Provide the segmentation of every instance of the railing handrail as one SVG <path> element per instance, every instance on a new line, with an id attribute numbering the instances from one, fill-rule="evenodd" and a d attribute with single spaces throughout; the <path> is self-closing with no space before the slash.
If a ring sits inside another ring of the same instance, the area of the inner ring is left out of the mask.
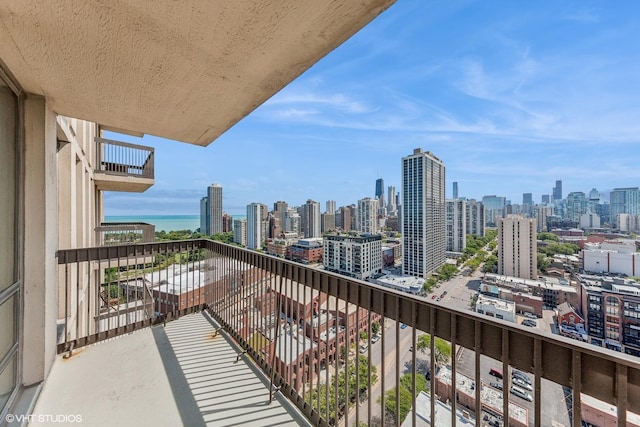
<path id="1" fill-rule="evenodd" d="M 99 225 L 95 227 L 95 231 L 101 232 L 102 231 L 121 230 L 125 231 L 146 230 L 156 227 L 152 224 L 141 222 L 104 222 Z"/>
<path id="2" fill-rule="evenodd" d="M 154 147 L 120 141 L 112 140 L 100 137 L 95 137 L 95 141 L 100 144 L 105 144 L 119 146 L 146 151 L 152 153 L 155 151 Z"/>
<path id="3" fill-rule="evenodd" d="M 534 332 L 529 328 L 464 309 L 442 305 L 438 302 L 335 273 L 316 269 L 274 256 L 204 238 L 187 240 L 129 244 L 116 246 L 61 250 L 57 252 L 58 264 L 143 257 L 161 253 L 208 249 L 217 256 L 230 259 L 277 275 L 319 292 L 382 315 L 386 318 L 401 322 L 466 348 L 475 349 L 481 354 L 497 360 L 506 360 L 512 367 L 529 372 L 536 372 L 540 377 L 570 388 L 574 377 L 578 375 L 581 392 L 611 404 L 618 399 L 619 386 L 618 382 L 619 372 L 625 372 L 625 390 L 623 397 L 629 410 L 640 413 L 640 399 L 636 399 L 640 394 L 640 361 L 635 357 L 542 331 Z M 235 331 L 231 331 L 232 335 L 251 353 L 251 346 Z M 477 346 L 479 336 L 483 343 L 497 340 L 508 346 L 494 344 Z M 168 315 L 175 318 L 185 311 L 178 309 Z"/>

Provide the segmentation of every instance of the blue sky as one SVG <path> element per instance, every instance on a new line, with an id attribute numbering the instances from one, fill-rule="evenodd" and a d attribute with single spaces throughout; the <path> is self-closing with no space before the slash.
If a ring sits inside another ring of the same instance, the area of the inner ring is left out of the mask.
<path id="1" fill-rule="evenodd" d="M 374 194 L 377 177 L 400 190 L 400 159 L 417 147 L 434 152 L 446 165 L 447 197 L 451 196 L 452 182 L 458 181 L 460 197 L 477 198 L 494 193 L 521 204 L 523 192 L 531 192 L 538 203 L 542 194 L 550 194 L 556 179 L 562 179 L 564 193 L 640 185 L 640 43 L 640 2 L 545 1 L 514 2 L 398 0 L 392 7 L 206 148 L 148 136 L 141 139 L 122 135 L 109 135 L 119 139 L 153 146 L 156 150 L 156 184 L 144 194 L 106 193 L 106 215 L 199 214 L 199 200 L 212 182 L 223 185 L 223 209 L 232 214 L 244 214 L 247 203 L 262 202 L 271 208 L 277 199 L 297 206 L 310 198 L 322 203 L 333 198 L 340 207 Z"/>

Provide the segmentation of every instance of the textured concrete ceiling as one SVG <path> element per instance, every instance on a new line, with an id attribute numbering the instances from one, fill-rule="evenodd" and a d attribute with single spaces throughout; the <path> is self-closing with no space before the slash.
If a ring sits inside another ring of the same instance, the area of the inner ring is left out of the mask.
<path id="1" fill-rule="evenodd" d="M 108 127 L 134 133 L 145 133 L 200 145 L 207 145 L 291 81 L 385 10 L 394 0 L 183 0 L 179 1 L 157 0 L 55 0 L 37 1 L 18 0 L 0 3 L 0 58 L 25 91 L 46 96 L 52 108 L 59 114 L 97 122 Z"/>

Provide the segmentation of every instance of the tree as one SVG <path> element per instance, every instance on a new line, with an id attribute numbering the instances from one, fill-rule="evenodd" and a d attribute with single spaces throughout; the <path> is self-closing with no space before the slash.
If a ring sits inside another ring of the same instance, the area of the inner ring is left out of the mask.
<path id="1" fill-rule="evenodd" d="M 427 292 L 431 292 L 437 283 L 437 279 L 435 277 L 431 276 L 430 278 L 426 280 L 423 286 L 423 289 Z"/>
<path id="2" fill-rule="evenodd" d="M 553 241 L 557 242 L 559 240 L 558 236 L 552 233 L 548 232 L 542 232 L 537 234 L 537 238 L 538 240 L 547 241 L 545 240 Z"/>
<path id="3" fill-rule="evenodd" d="M 435 349 L 435 355 L 436 363 L 441 364 L 445 364 L 450 360 L 452 352 L 450 343 L 436 336 L 434 345 Z M 418 337 L 417 344 L 416 346 L 418 350 L 424 353 L 430 350 L 431 346 L 431 337 L 429 334 L 425 334 Z"/>
<path id="4" fill-rule="evenodd" d="M 457 268 L 455 265 L 451 264 L 444 264 L 438 271 L 438 275 L 441 280 L 446 281 L 452 278 L 457 272 Z"/>
<path id="5" fill-rule="evenodd" d="M 378 335 L 381 329 L 381 326 L 379 322 L 373 322 L 371 325 L 371 330 L 374 335 Z"/>
<path id="6" fill-rule="evenodd" d="M 397 424 L 402 424 L 412 406 L 414 393 L 412 393 L 413 389 L 414 374 L 410 373 L 402 376 L 399 382 L 399 392 L 397 392 L 395 387 L 385 393 L 385 411 L 393 416 Z M 415 397 L 422 391 L 427 391 L 427 382 L 424 376 L 420 375 L 415 376 Z M 399 394 L 399 413 L 396 413 L 396 394 Z"/>
<path id="7" fill-rule="evenodd" d="M 359 335 L 361 341 L 366 341 L 368 337 L 368 333 L 365 331 L 361 331 Z"/>
<path id="8" fill-rule="evenodd" d="M 537 257 L 537 266 L 538 270 L 543 271 L 545 271 L 548 266 L 550 265 L 550 260 L 543 254 L 538 252 Z"/>

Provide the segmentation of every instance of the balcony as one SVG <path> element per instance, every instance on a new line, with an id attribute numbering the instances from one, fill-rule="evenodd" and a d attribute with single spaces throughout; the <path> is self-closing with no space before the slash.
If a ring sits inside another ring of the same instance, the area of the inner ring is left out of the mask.
<path id="1" fill-rule="evenodd" d="M 94 178 L 97 188 L 104 191 L 143 192 L 154 184 L 154 148 L 96 137 L 97 149 L 97 160 L 94 172 Z"/>
<path id="2" fill-rule="evenodd" d="M 128 244 L 139 243 L 152 243 L 155 239 L 155 226 L 151 224 L 130 222 L 116 223 L 111 222 L 109 223 L 101 223 L 101 225 L 95 228 L 96 234 L 96 241 L 101 246 L 108 246 Z"/>
<path id="3" fill-rule="evenodd" d="M 173 425 L 276 425 L 306 422 L 315 425 L 428 425 L 463 425 L 501 420 L 515 426 L 578 425 L 583 421 L 596 425 L 640 426 L 640 364 L 636 358 L 488 317 L 233 246 L 202 239 L 198 240 L 67 250 L 58 252 L 60 290 L 64 295 L 58 353 L 62 356 L 56 361 L 33 414 L 66 413 L 116 424 L 138 419 Z M 93 378 L 77 388 L 71 378 Z M 517 382 L 511 375 L 528 378 Z"/>

